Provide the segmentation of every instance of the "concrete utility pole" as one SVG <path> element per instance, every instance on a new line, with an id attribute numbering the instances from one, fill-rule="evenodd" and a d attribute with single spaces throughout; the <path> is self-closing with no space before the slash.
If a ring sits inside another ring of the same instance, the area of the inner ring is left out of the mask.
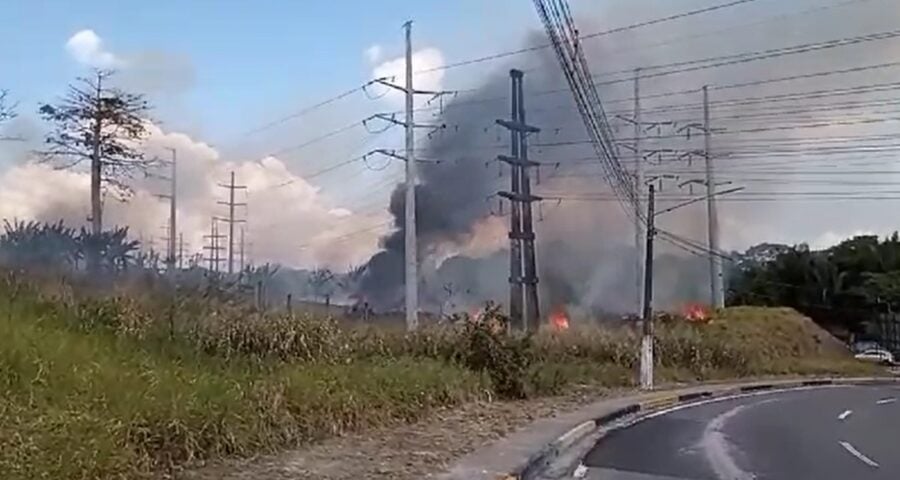
<path id="1" fill-rule="evenodd" d="M 642 310 L 643 330 L 640 351 L 640 384 L 642 389 L 648 390 L 653 388 L 654 384 L 653 364 L 654 360 L 653 337 L 654 332 L 653 323 L 652 301 L 653 285 L 653 238 L 656 234 L 655 227 L 655 186 L 651 183 L 648 187 L 647 223 L 643 283 L 643 306 Z"/>
<path id="2" fill-rule="evenodd" d="M 417 182 L 417 165 L 415 157 L 415 138 L 414 133 L 416 128 L 443 128 L 438 126 L 416 124 L 414 118 L 414 95 L 430 95 L 435 98 L 451 92 L 439 92 L 418 90 L 413 87 L 413 69 L 411 32 L 412 21 L 404 22 L 406 50 L 405 61 L 406 70 L 404 86 L 395 85 L 382 78 L 374 81 L 402 92 L 405 96 L 405 121 L 401 122 L 388 115 L 381 114 L 373 116 L 405 127 L 405 154 L 401 155 L 384 150 L 376 150 L 369 153 L 378 153 L 405 161 L 406 178 L 405 183 L 405 237 L 404 241 L 405 257 L 405 313 L 407 329 L 411 331 L 418 328 L 418 268 L 415 189 Z"/>
<path id="3" fill-rule="evenodd" d="M 716 185 L 714 177 L 711 148 L 711 130 L 709 109 L 708 86 L 703 86 L 704 134 L 705 146 L 704 150 L 707 196 L 708 235 L 709 263 L 710 287 L 710 303 L 713 308 L 724 308 L 724 297 L 723 276 L 721 258 L 714 253 L 719 251 L 719 228 L 716 204 Z"/>
<path id="4" fill-rule="evenodd" d="M 169 148 L 172 154 L 171 163 L 171 179 L 170 202 L 169 228 L 168 241 L 168 255 L 167 262 L 169 271 L 174 272 L 176 265 L 176 241 L 177 223 L 176 219 L 177 211 L 176 196 L 177 182 L 177 152 L 175 148 Z"/>
<path id="5" fill-rule="evenodd" d="M 179 241 L 178 254 L 178 268 L 183 270 L 184 262 L 184 240 L 183 233 L 179 233 L 178 236 Z"/>
<path id="6" fill-rule="evenodd" d="M 655 217 L 692 204 L 708 199 L 710 195 L 723 195 L 741 191 L 745 187 L 737 187 L 720 191 L 704 196 L 693 198 L 658 211 L 655 208 L 655 186 L 650 182 L 648 189 L 647 223 L 644 271 L 643 302 L 642 314 L 643 324 L 643 331 L 640 355 L 640 383 L 642 389 L 652 389 L 654 385 L 653 371 L 654 355 L 653 342 L 654 332 L 652 307 L 653 295 L 653 283 L 654 239 L 658 232 L 655 226 Z M 664 232 L 668 236 L 672 237 L 671 233 Z M 713 257 L 715 252 L 709 252 Z"/>
<path id="7" fill-rule="evenodd" d="M 243 272 L 245 264 L 245 230 L 243 225 L 240 230 L 240 234 L 239 261 L 240 271 Z"/>
<path id="8" fill-rule="evenodd" d="M 165 148 L 171 152 L 170 169 L 170 174 L 167 178 L 165 175 L 154 175 L 154 177 L 164 180 L 168 180 L 170 185 L 169 194 L 158 194 L 155 196 L 169 200 L 169 216 L 166 228 L 167 232 L 166 241 L 166 259 L 165 257 L 166 268 L 169 273 L 174 273 L 176 265 L 176 241 L 175 237 L 177 230 L 177 223 L 176 219 L 177 211 L 177 200 L 176 196 L 177 182 L 177 153 L 175 148 Z"/>
<path id="9" fill-rule="evenodd" d="M 406 43 L 405 109 L 406 113 L 405 125 L 406 173 L 405 201 L 405 304 L 407 329 L 411 331 L 418 328 L 418 274 L 417 251 L 416 208 L 415 188 L 417 180 L 417 167 L 414 154 L 414 100 L 411 32 L 412 22 L 408 21 L 404 24 Z"/>
<path id="10" fill-rule="evenodd" d="M 510 202 L 510 228 L 508 236 L 510 243 L 510 265 L 509 282 L 510 286 L 509 315 L 512 323 L 522 322 L 522 330 L 528 330 L 527 320 L 523 315 L 524 308 L 523 301 L 522 270 L 522 255 L 520 207 L 520 203 L 511 197 L 521 193 L 521 178 L 519 166 L 511 159 L 519 159 L 519 150 L 518 133 L 514 130 L 510 130 L 510 176 L 511 180 Z M 518 90 L 518 78 L 510 71 L 511 81 L 511 119 L 515 120 L 519 117 Z M 498 157 L 503 162 L 505 157 Z"/>
<path id="11" fill-rule="evenodd" d="M 235 220 L 235 206 L 246 206 L 246 203 L 235 203 L 235 191 L 238 189 L 246 189 L 246 186 L 235 184 L 235 174 L 233 170 L 230 174 L 230 183 L 226 185 L 218 185 L 229 190 L 229 199 L 227 202 L 219 201 L 218 204 L 228 206 L 229 210 L 228 218 L 224 220 L 228 223 L 229 231 L 228 235 L 227 268 L 227 272 L 229 275 L 233 274 L 234 260 L 234 227 L 235 223 L 241 223 L 246 220 Z"/>
<path id="12" fill-rule="evenodd" d="M 519 105 L 519 116 L 517 120 L 519 125 L 522 129 L 519 133 L 519 152 L 522 164 L 520 169 L 522 193 L 522 219 L 524 275 L 526 315 L 528 319 L 528 328 L 533 331 L 537 331 L 540 325 L 540 315 L 539 300 L 537 288 L 538 280 L 536 265 L 535 236 L 533 229 L 533 220 L 532 203 L 541 199 L 531 195 L 530 168 L 538 164 L 528 161 L 527 136 L 531 133 L 537 133 L 540 129 L 526 125 L 526 120 L 522 73 L 518 71 L 519 81 L 518 89 Z"/>
<path id="13" fill-rule="evenodd" d="M 634 172 L 635 191 L 640 192 L 643 185 L 643 148 L 641 140 L 643 129 L 641 118 L 640 91 L 640 68 L 636 68 L 634 74 L 634 153 L 635 157 Z M 643 269 L 642 264 L 644 253 L 644 231 L 644 225 L 640 218 L 643 211 L 643 205 L 638 194 L 634 205 L 635 219 L 634 244 L 636 254 L 635 258 L 636 278 L 636 313 L 641 311 L 643 299 Z"/>
<path id="14" fill-rule="evenodd" d="M 498 192 L 498 195 L 510 201 L 512 214 L 510 221 L 510 317 L 515 323 L 521 314 L 524 331 L 537 330 L 540 324 L 540 313 L 537 286 L 538 282 L 534 241 L 532 203 L 542 199 L 531 194 L 529 168 L 539 165 L 527 158 L 527 134 L 539 132 L 538 128 L 528 125 L 525 116 L 523 85 L 523 72 L 516 70 L 510 70 L 511 81 L 512 115 L 511 120 L 499 119 L 495 122 L 511 131 L 511 156 L 499 155 L 497 159 L 511 165 L 511 192 Z"/>

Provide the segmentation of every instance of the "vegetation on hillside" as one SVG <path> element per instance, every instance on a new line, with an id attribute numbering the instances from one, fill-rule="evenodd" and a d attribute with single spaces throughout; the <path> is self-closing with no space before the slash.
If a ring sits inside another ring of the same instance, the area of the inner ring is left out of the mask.
<path id="1" fill-rule="evenodd" d="M 749 250 L 732 273 L 729 288 L 729 300 L 730 304 L 789 306 L 809 315 L 822 324 L 853 333 L 864 333 L 867 325 L 880 313 L 900 310 L 900 236 L 896 233 L 882 240 L 875 236 L 858 236 L 844 241 L 830 248 L 816 251 L 803 244 L 795 246 L 765 244 Z"/>

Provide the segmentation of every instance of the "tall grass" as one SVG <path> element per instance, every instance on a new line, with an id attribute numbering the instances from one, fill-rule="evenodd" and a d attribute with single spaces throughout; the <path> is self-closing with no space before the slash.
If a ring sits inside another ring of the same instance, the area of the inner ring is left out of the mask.
<path id="1" fill-rule="evenodd" d="M 415 420 L 434 407 L 454 404 L 482 396 L 488 388 L 481 375 L 446 362 L 419 358 L 374 359 L 364 362 L 267 362 L 213 356 L 181 346 L 161 348 L 154 342 L 141 341 L 108 328 L 75 326 L 83 311 L 61 308 L 24 298 L 8 301 L 0 305 L 0 479 L 66 478 L 133 478 L 173 469 L 192 460 L 272 451 L 344 432 L 391 422 Z M 86 308 L 102 317 L 96 306 Z"/>
<path id="2" fill-rule="evenodd" d="M 48 288 L 2 276 L 0 288 L 0 479 L 64 478 L 78 479 L 137 478 L 175 470 L 196 460 L 270 452 L 354 430 L 422 417 L 434 408 L 488 397 L 517 398 L 556 393 L 576 382 L 628 387 L 634 383 L 638 337 L 633 329 L 574 328 L 564 332 L 543 331 L 530 337 L 507 333 L 505 318 L 494 308 L 478 323 L 462 317 L 456 325 L 432 326 L 410 334 L 392 329 L 342 326 L 333 319 L 253 311 L 241 305 L 195 297 L 182 298 L 116 294 L 84 296 L 63 283 Z M 870 369 L 853 361 L 806 319 L 787 309 L 725 309 L 708 326 L 666 321 L 657 326 L 657 362 L 669 379 L 688 380 L 791 373 L 869 373 Z"/>

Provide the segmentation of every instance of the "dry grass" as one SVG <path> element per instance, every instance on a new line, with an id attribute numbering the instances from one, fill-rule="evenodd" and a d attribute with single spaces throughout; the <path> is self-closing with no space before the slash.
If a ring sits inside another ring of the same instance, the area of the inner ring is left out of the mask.
<path id="1" fill-rule="evenodd" d="M 79 313 L 21 299 L 0 305 L 0 478 L 12 480 L 43 478 L 136 478 L 170 470 L 193 460 L 270 452 L 350 431 L 418 418 L 432 409 L 484 397 L 487 387 L 480 375 L 445 362 L 425 359 L 396 358 L 347 363 L 307 362 L 261 362 L 219 358 L 170 345 L 165 348 L 98 328 L 90 330 L 71 328 Z"/>
<path id="2" fill-rule="evenodd" d="M 638 338 L 631 329 L 573 329 L 563 332 L 542 332 L 531 338 L 507 334 L 493 323 L 467 323 L 453 327 L 430 327 L 414 334 L 371 327 L 343 328 L 331 320 L 308 315 L 258 314 L 239 305 L 193 298 L 181 299 L 176 307 L 149 297 L 81 297 L 62 287 L 48 292 L 8 280 L 0 289 L 0 478 L 16 480 L 38 478 L 134 478 L 169 471 L 198 459 L 248 456 L 282 449 L 351 431 L 417 419 L 433 410 L 491 396 L 518 398 L 559 393 L 574 384 L 588 383 L 619 387 L 633 385 Z M 782 374 L 870 374 L 873 367 L 853 361 L 845 351 L 812 322 L 789 309 L 737 308 L 719 312 L 710 325 L 695 325 L 677 321 L 659 324 L 656 343 L 662 380 L 690 381 Z M 492 322 L 504 322 L 501 315 L 492 315 Z"/>

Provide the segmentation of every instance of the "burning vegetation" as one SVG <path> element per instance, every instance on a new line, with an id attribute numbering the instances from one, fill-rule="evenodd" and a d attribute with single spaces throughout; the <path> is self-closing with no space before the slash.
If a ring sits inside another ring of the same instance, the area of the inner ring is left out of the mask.
<path id="1" fill-rule="evenodd" d="M 555 331 L 564 331 L 569 329 L 570 325 L 569 316 L 565 307 L 566 306 L 557 306 L 552 311 L 548 319 L 550 327 Z"/>
<path id="2" fill-rule="evenodd" d="M 711 319 L 710 310 L 708 306 L 698 303 L 690 303 L 681 308 L 681 313 L 687 321 L 698 323 L 708 323 Z"/>

